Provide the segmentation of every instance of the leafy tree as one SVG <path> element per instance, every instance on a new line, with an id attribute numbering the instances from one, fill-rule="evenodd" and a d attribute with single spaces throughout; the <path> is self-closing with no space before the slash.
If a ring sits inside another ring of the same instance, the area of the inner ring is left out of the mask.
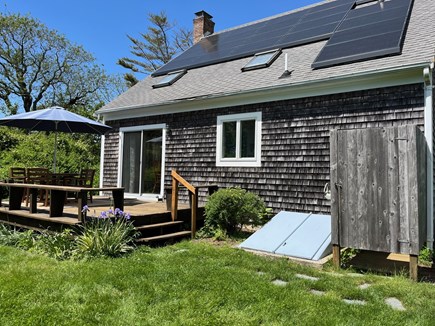
<path id="1" fill-rule="evenodd" d="M 55 30 L 51 30 L 37 20 L 28 16 L 22 16 L 18 14 L 0 14 L 0 110 L 7 114 L 16 114 L 20 106 L 27 112 L 55 104 L 68 108 L 78 105 L 85 106 L 101 101 L 100 92 L 106 89 L 110 82 L 109 78 L 95 62 L 94 57 L 80 46 L 73 44 Z"/>
<path id="2" fill-rule="evenodd" d="M 131 53 L 136 57 L 132 58 L 120 58 L 117 63 L 123 67 L 132 71 L 132 73 L 126 73 L 124 77 L 127 84 L 130 87 L 139 82 L 133 73 L 149 74 L 156 70 L 163 65 L 171 60 L 176 54 L 189 48 L 192 44 L 192 31 L 182 28 L 175 30 L 176 26 L 176 22 L 170 22 L 165 12 L 158 14 L 148 14 L 148 20 L 151 25 L 148 28 L 146 33 L 140 33 L 141 38 L 135 38 L 129 35 L 126 35 L 132 43 L 131 48 Z"/>
<path id="3" fill-rule="evenodd" d="M 4 127 L 0 127 L 0 139 L 8 139 L 7 150 L 0 150 L 0 179 L 5 179 L 8 175 L 9 167 L 13 166 L 22 167 L 47 167 L 51 169 L 53 162 L 54 138 L 54 133 L 36 132 L 28 132 L 24 130 Z M 57 170 L 60 172 L 79 172 L 81 168 L 86 168 L 99 169 L 100 139 L 99 135 L 78 134 L 58 133 L 57 148 Z M 98 184 L 98 180 L 95 180 L 95 184 Z M 98 172 L 95 177 L 98 179 Z"/>

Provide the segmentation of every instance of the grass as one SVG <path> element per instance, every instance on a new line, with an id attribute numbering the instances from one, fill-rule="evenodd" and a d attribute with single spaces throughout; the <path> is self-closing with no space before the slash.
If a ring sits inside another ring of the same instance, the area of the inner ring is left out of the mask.
<path id="1" fill-rule="evenodd" d="M 293 264 L 284 259 L 260 257 L 226 246 L 215 246 L 208 243 L 187 241 L 172 246 L 151 249 L 142 247 L 126 257 L 113 259 L 94 259 L 86 261 L 59 261 L 40 255 L 9 247 L 0 246 L 0 325 L 194 325 L 433 325 L 435 313 L 435 286 L 427 283 L 413 283 L 404 276 L 386 277 L 368 274 L 358 277 L 344 271 L 337 273 L 316 270 Z M 407 311 L 394 311 L 383 302 L 386 297 L 395 297 L 402 301 Z M 349 305 L 342 302 L 344 298 L 364 300 L 368 303 L 364 306 Z M 297 273 L 318 277 L 318 281 L 307 280 L 296 277 Z M 277 286 L 271 283 L 275 278 L 288 282 L 287 286 Z M 311 289 L 325 291 L 325 296 L 317 296 L 310 293 Z M 367 290 L 361 290 L 357 286 L 364 283 L 372 284 Z"/>

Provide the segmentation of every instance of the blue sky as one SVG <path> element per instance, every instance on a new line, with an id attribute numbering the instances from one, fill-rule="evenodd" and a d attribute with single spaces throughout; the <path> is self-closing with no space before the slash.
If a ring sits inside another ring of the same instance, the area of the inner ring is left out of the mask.
<path id="1" fill-rule="evenodd" d="M 215 23 L 215 31 L 218 31 L 284 12 L 320 1 L 321 0 L 276 0 L 272 1 L 256 0 L 213 0 L 107 0 L 0 0 L 0 11 L 14 13 L 29 14 L 49 27 L 63 34 L 71 41 L 82 46 L 96 57 L 98 63 L 103 64 L 108 73 L 123 73 L 127 70 L 115 64 L 118 58 L 130 55 L 129 49 L 130 43 L 126 36 L 128 34 L 134 37 L 138 37 L 140 32 L 146 32 L 147 26 L 147 13 L 153 13 L 166 12 L 171 21 L 176 21 L 179 26 L 191 29 L 194 13 L 201 10 L 205 10 L 212 15 Z"/>

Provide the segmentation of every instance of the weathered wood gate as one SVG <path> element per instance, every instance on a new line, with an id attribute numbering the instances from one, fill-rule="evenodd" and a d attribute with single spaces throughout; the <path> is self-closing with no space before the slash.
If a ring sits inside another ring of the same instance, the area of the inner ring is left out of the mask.
<path id="1" fill-rule="evenodd" d="M 374 251 L 409 254 L 416 257 L 425 241 L 426 233 L 426 145 L 423 133 L 414 124 L 400 127 L 347 130 L 333 130 L 330 138 L 331 190 L 332 240 L 335 256 L 339 253 L 340 246 Z"/>

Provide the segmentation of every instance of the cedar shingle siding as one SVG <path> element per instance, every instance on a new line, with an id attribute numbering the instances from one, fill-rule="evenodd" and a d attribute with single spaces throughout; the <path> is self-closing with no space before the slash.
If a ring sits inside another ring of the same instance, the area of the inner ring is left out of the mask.
<path id="1" fill-rule="evenodd" d="M 175 168 L 188 181 L 194 183 L 213 182 L 222 187 L 239 186 L 259 194 L 267 204 L 276 212 L 281 210 L 323 213 L 329 213 L 329 204 L 324 198 L 323 187 L 329 180 L 329 133 L 332 128 L 346 129 L 416 124 L 423 127 L 424 90 L 421 84 L 402 86 L 307 98 L 214 109 L 176 114 L 129 119 L 108 122 L 116 129 L 106 136 L 104 166 L 104 186 L 115 186 L 117 181 L 117 163 L 119 146 L 118 135 L 118 127 L 166 123 L 168 127 L 166 147 L 166 158 L 165 185 L 170 185 L 170 170 Z M 218 115 L 234 114 L 255 111 L 262 111 L 262 166 L 257 168 L 237 167 L 216 167 L 216 120 Z"/>

